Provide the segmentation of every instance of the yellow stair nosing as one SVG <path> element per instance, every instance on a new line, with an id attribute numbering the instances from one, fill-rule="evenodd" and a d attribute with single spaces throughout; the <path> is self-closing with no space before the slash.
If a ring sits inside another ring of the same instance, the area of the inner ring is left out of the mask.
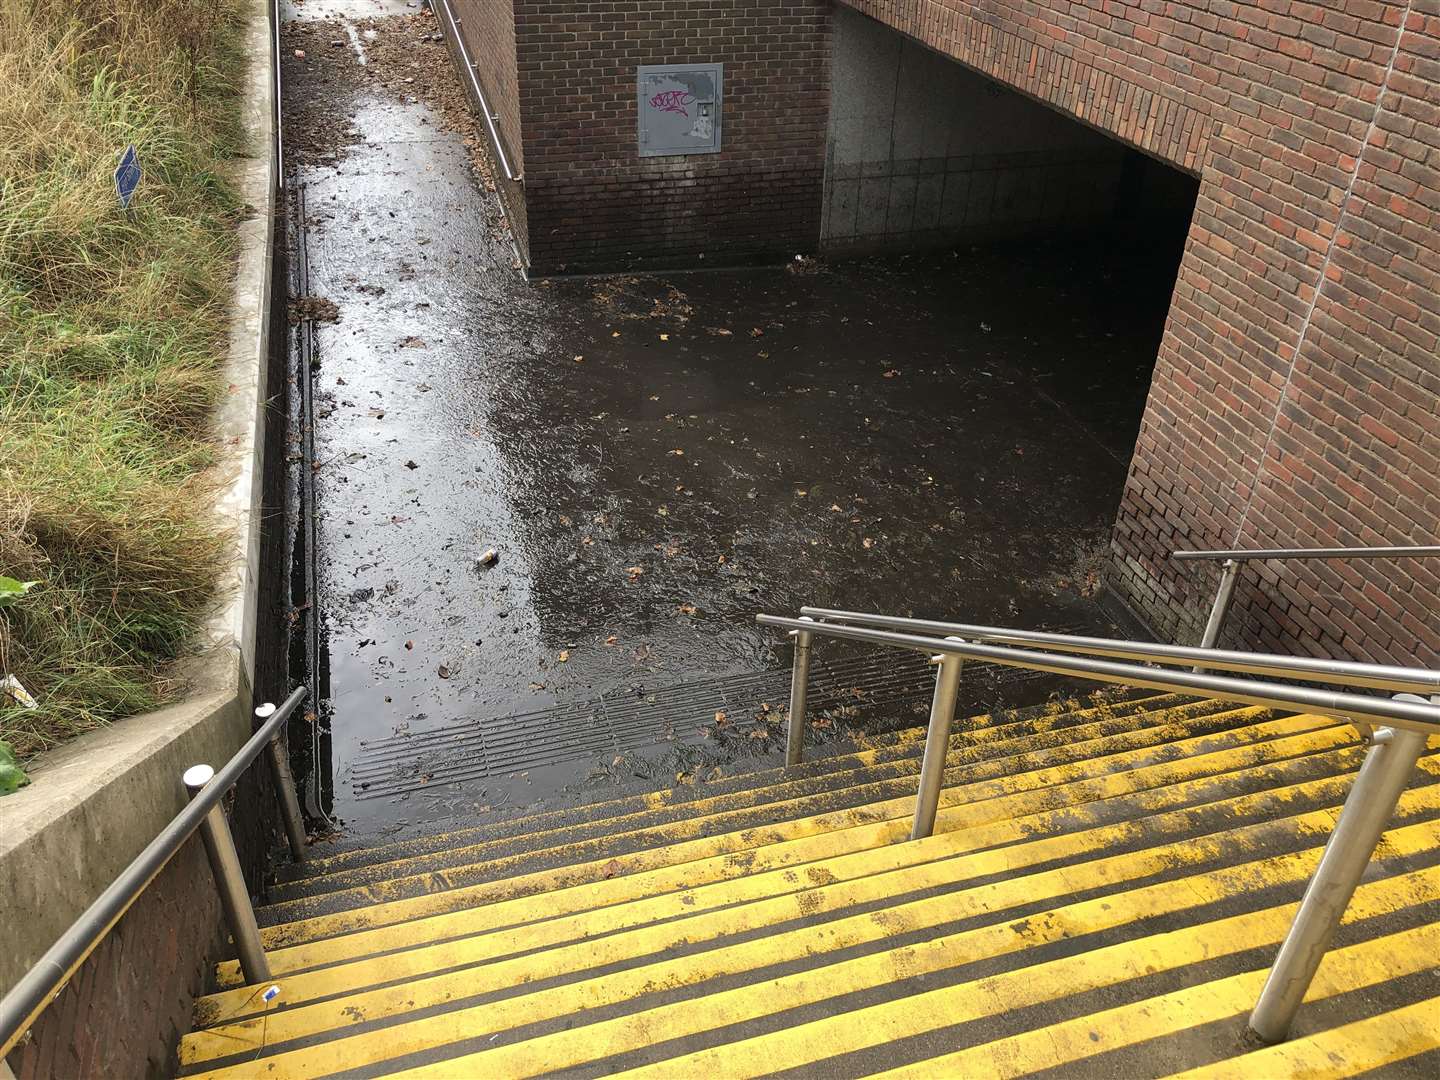
<path id="1" fill-rule="evenodd" d="M 1044 1070 L 1072 1067 L 1085 1059 L 1228 1019 L 1241 1028 L 1256 1002 L 1269 970 L 1265 968 L 1219 979 L 969 1047 L 962 1050 L 869 1075 L 866 1080 L 925 1080 L 936 1075 L 964 1077 L 968 1080 L 1009 1080 Z M 1329 951 L 1306 995 L 1306 1002 L 1323 1000 L 1432 968 L 1433 958 L 1440 950 L 1440 927 L 1431 923 Z M 1279 1069 L 1272 1073 L 1248 1071 L 1236 1074 L 1248 1077 L 1289 1073 Z M 1204 1066 L 1182 1075 L 1197 1077 L 1211 1075 Z M 1234 1062 L 1243 1066 L 1244 1056 Z"/>
<path id="2" fill-rule="evenodd" d="M 1042 809 L 1007 820 L 966 828 L 957 827 L 963 808 L 942 811 L 937 820 L 937 835 L 918 844 L 881 844 L 882 833 L 903 839 L 904 822 L 900 821 L 786 841 L 775 848 L 806 849 L 801 857 L 779 863 L 775 868 L 737 877 L 730 855 L 722 855 L 618 878 L 579 884 L 544 894 L 546 907 L 555 909 L 541 920 L 578 916 L 602 908 L 620 908 L 636 899 L 683 890 L 693 896 L 736 887 L 759 878 L 822 872 L 839 861 L 884 854 L 889 860 L 915 859 L 932 844 L 954 845 L 972 841 L 964 850 L 1025 841 L 1071 829 L 1086 818 L 1099 823 L 1084 834 L 1106 827 L 1127 828 L 1220 804 L 1239 805 L 1272 797 L 1282 800 L 1318 784 L 1349 784 L 1348 760 L 1359 758 L 1361 748 L 1352 746 L 1307 756 L 1305 763 L 1325 762 L 1336 772 L 1296 784 L 1283 782 L 1297 759 L 1260 764 L 1250 769 L 1201 776 L 1165 787 L 1151 788 L 1059 809 Z M 271 965 L 277 973 L 296 973 L 384 953 L 392 954 L 429 943 L 499 932 L 535 921 L 536 898 L 528 894 L 480 906 L 444 912 L 269 952 Z M 848 834 L 868 833 L 874 843 L 846 845 L 835 855 L 816 848 L 819 844 L 831 849 Z M 241 985 L 238 963 L 229 960 L 217 972 L 221 986 Z M 1133 818 L 1115 823 L 1103 812 L 1117 803 L 1138 811 Z M 1258 791 L 1237 795 L 1230 792 L 1240 780 L 1268 785 Z M 1440 759 L 1426 758 L 1421 767 L 1440 775 Z"/>
<path id="3" fill-rule="evenodd" d="M 1105 987 L 1280 941 L 1295 905 L 1285 904 L 1092 950 L 793 1026 L 778 1032 L 724 1044 L 666 1064 L 679 1070 L 638 1069 L 632 1075 L 722 1075 L 730 1080 L 782 1071 L 989 1015 Z M 559 1031 L 393 1074 L 409 1077 L 495 1076 L 522 1077 L 561 1071 L 601 1061 L 671 1040 L 704 1033 L 951 965 L 934 963 L 940 950 L 958 946 L 942 939 L 745 986 Z M 1440 866 L 1360 886 L 1346 918 L 1351 921 L 1413 906 L 1417 897 L 1440 899 Z M 978 945 L 961 963 L 994 955 L 1003 936 L 1046 932 L 1045 922 L 1033 918 L 954 935 Z M 1078 904 L 1104 921 L 1116 917 L 1114 895 Z M 412 1051 L 409 1043 L 386 1042 L 383 1053 L 393 1058 Z M 1089 931 L 1066 925 L 1061 932 L 1072 937 Z M 385 1029 L 393 1038 L 403 1025 Z M 325 1044 L 337 1048 L 351 1039 Z"/>
<path id="4" fill-rule="evenodd" d="M 972 801 L 1004 797 L 1013 789 L 1032 790 L 1057 786 L 1065 776 L 1099 775 L 1114 769 L 1117 758 L 1126 758 L 1132 772 L 1144 767 L 1147 755 L 1157 763 L 1206 752 L 1207 744 L 1228 745 L 1235 742 L 1260 744 L 1299 732 L 1329 729 L 1348 733 L 1350 729 L 1332 718 L 1306 714 L 1297 714 L 1188 738 L 1167 740 L 1130 749 L 999 775 L 959 786 L 949 785 L 942 792 L 941 805 L 952 806 L 961 798 Z M 404 893 L 424 887 L 428 895 L 468 887 L 463 878 L 481 868 L 498 878 L 504 865 L 520 865 L 537 857 L 533 851 L 476 864 L 467 864 L 368 883 L 266 905 L 263 910 L 271 917 L 279 912 L 302 914 L 306 910 L 349 902 L 374 905 L 407 898 Z M 653 836 L 658 845 L 606 859 L 566 861 L 565 866 L 582 866 L 604 861 L 615 862 L 648 851 L 680 851 L 688 842 L 701 844 L 727 837 L 742 838 L 779 827 L 779 822 L 701 836 L 704 827 L 700 819 L 684 819 L 627 834 Z M 843 823 L 856 814 L 899 816 L 913 808 L 913 797 L 907 794 L 883 801 L 807 816 L 785 819 L 782 824 L 821 823 L 832 817 Z M 602 848 L 616 838 L 600 837 L 554 848 L 550 851 Z M 1234 710 L 1236 715 L 1265 715 L 1267 710 L 1251 707 Z M 1113 746 L 1125 737 L 1111 736 L 1099 741 Z M 1023 754 L 1006 762 L 1030 757 Z M 983 769 L 985 762 L 972 767 Z"/>
<path id="5" fill-rule="evenodd" d="M 1250 1080 L 1258 1076 L 1282 1076 L 1312 1080 L 1338 1080 L 1367 1073 L 1440 1048 L 1440 997 L 1432 997 L 1396 1009 L 1225 1060 L 1172 1075 L 1166 1080 Z"/>
<path id="6" fill-rule="evenodd" d="M 373 906 L 301 919 L 262 929 L 262 940 L 267 948 L 281 948 L 336 934 L 345 934 L 511 896 L 523 895 L 720 855 L 746 860 L 759 858 L 758 852 L 796 838 L 898 820 L 910 814 L 914 798 L 904 797 L 881 803 L 680 843 L 667 847 L 457 888 L 445 888 L 443 875 L 431 875 L 438 891 L 422 896 L 388 900 L 377 886 L 363 890 Z M 1299 716 L 1166 745 L 1162 762 L 1117 771 L 1109 759 L 1023 774 L 1024 789 L 1010 798 L 1042 801 L 1047 806 L 1081 802 L 1200 776 L 1206 767 L 1238 768 L 1305 753 L 1354 742 L 1347 729 L 1324 718 Z M 983 781 L 995 795 L 967 805 L 968 812 L 1003 816 L 1006 806 L 1003 783 Z M 1301 727 L 1299 733 L 1205 752 L 1205 745 L 1291 729 Z M 970 790 L 969 786 L 942 791 L 941 808 L 955 808 Z M 1048 774 L 1058 773 L 1055 786 L 1044 787 Z M 1065 782 L 1064 776 L 1077 774 L 1082 778 Z"/>
<path id="7" fill-rule="evenodd" d="M 344 935 L 496 901 L 628 876 L 634 873 L 719 857 L 722 876 L 736 876 L 772 858 L 786 865 L 805 860 L 806 846 L 794 841 L 878 825 L 859 836 L 840 836 L 872 847 L 904 829 L 903 819 L 914 804 L 907 798 L 884 804 L 888 819 L 873 807 L 787 822 L 783 826 L 745 830 L 735 842 L 724 836 L 689 842 L 661 852 L 646 852 L 415 897 L 265 928 L 261 938 L 267 949 L 283 949 L 331 936 Z M 1336 725 L 1260 744 L 1246 744 L 1134 769 L 1081 779 L 1057 788 L 1021 791 L 1009 801 L 1021 806 L 1012 816 L 1128 794 L 1221 772 L 1241 770 L 1351 744 L 1351 738 Z M 974 815 L 982 808 L 989 820 L 1000 820 L 1008 806 L 1004 800 L 994 799 L 968 806 L 950 806 L 942 799 L 941 821 L 949 828 L 957 827 L 965 814 Z M 234 978 L 234 963 L 219 968 L 220 979 Z M 1295 753 L 1278 756 L 1281 748 Z"/>
<path id="8" fill-rule="evenodd" d="M 358 1022 L 425 1008 L 461 998 L 621 962 L 632 956 L 654 956 L 682 944 L 692 945 L 925 889 L 941 888 L 1018 869 L 1015 847 L 974 853 L 965 860 L 942 860 L 701 915 L 676 925 L 643 926 L 624 933 L 537 952 L 522 938 L 515 943 L 527 954 L 511 959 L 463 965 L 458 956 L 440 965 L 451 970 L 435 975 L 416 974 L 401 984 L 370 990 L 351 984 L 351 992 L 297 1008 L 288 983 L 281 983 L 287 1010 L 269 1015 L 266 1037 L 275 1042 L 304 1037 Z M 769 936 L 762 957 L 765 964 L 798 959 L 970 917 L 1000 912 L 1038 900 L 1061 901 L 1077 892 L 1125 884 L 1168 870 L 1232 856 L 1238 861 L 1154 888 L 1190 896 L 1199 881 L 1246 881 L 1267 866 L 1291 866 L 1296 881 L 1307 878 L 1316 859 L 1308 849 L 1267 857 L 1260 854 L 1275 839 L 1309 840 L 1310 848 L 1322 847 L 1334 824 L 1337 808 L 1332 807 L 1047 870 L 956 890 L 888 907 L 882 920 L 871 913 L 841 917 Z M 259 1020 L 228 1021 L 182 1040 L 182 1059 L 220 1056 Z M 1440 790 L 1433 786 L 1408 794 L 1406 811 L 1440 809 Z M 704 971 L 720 970 L 730 947 L 723 946 L 691 958 Z M 1440 825 L 1426 824 L 1421 834 L 1440 844 Z M 345 985 L 345 973 L 337 973 L 331 985 Z M 747 944 L 737 951 L 750 957 L 756 950 Z M 205 1056 L 195 1049 L 206 1045 L 215 1051 Z M 1123 898 L 1145 890 L 1117 894 Z"/>
<path id="9" fill-rule="evenodd" d="M 958 720 L 951 738 L 952 746 L 976 736 L 990 737 L 992 733 L 1007 728 L 1018 730 L 1030 725 L 1051 725 L 1066 717 L 1102 714 L 1133 706 L 1135 713 L 1180 710 L 1213 706 L 1218 710 L 1234 707 L 1216 699 L 1196 700 L 1187 695 L 1158 694 L 1150 696 L 1064 709 L 1055 713 L 993 723 L 996 714 L 984 713 Z M 603 817 L 606 808 L 643 801 L 645 805 L 641 812 L 684 805 L 691 800 L 673 800 L 676 789 L 667 789 L 641 796 L 626 796 L 598 801 L 583 808 Z M 924 742 L 925 726 L 917 726 L 892 733 L 900 737 L 893 742 L 884 741 L 851 752 L 831 756 L 823 760 L 871 757 L 891 747 Z M 529 834 L 533 825 L 564 811 L 544 811 L 505 820 L 483 828 L 505 829 L 507 835 L 523 832 Z M 330 856 L 314 855 L 307 862 L 311 869 L 325 873 L 327 865 L 350 860 L 357 852 L 350 849 Z M 790 767 L 780 766 L 745 775 L 753 779 L 758 787 L 775 786 L 764 782 L 769 777 L 785 777 Z M 405 848 L 408 841 L 398 841 L 363 849 L 367 855 Z M 473 830 L 455 830 L 451 833 L 428 834 L 418 839 L 439 841 L 443 837 L 461 836 Z M 1174 703 L 1147 709 L 1138 706 L 1167 700 Z M 1066 704 L 1078 704 L 1078 699 L 1070 699 Z M 548 826 L 541 831 L 552 831 Z"/>
<path id="10" fill-rule="evenodd" d="M 1267 711 L 1258 707 L 1215 708 L 1207 712 L 1181 705 L 1156 712 L 1147 710 L 1051 730 L 1035 731 L 1027 720 L 954 735 L 946 761 L 947 772 L 966 767 L 984 766 L 998 771 L 1013 759 L 1057 749 L 1056 740 L 1060 740 L 1066 753 L 1081 757 L 1090 743 L 1145 732 L 1159 733 L 1184 731 L 1184 724 L 1218 716 L 1262 715 Z M 760 792 L 810 784 L 807 778 L 757 789 L 755 802 L 725 807 L 739 792 L 693 799 L 681 804 L 647 807 L 606 819 L 613 828 L 604 835 L 577 841 L 599 847 L 616 842 L 617 837 L 670 828 L 669 822 L 627 830 L 624 824 L 662 809 L 683 805 L 691 812 L 681 821 L 689 832 L 699 835 L 708 822 L 730 815 L 755 812 L 774 807 L 793 806 L 796 802 L 832 800 L 846 791 L 877 785 L 902 783 L 919 772 L 919 758 L 894 763 L 910 767 L 896 777 L 862 778 L 819 792 L 803 792 L 793 799 L 759 799 Z M 397 855 L 394 859 L 378 859 L 326 872 L 315 873 L 284 883 L 286 889 L 300 889 L 346 875 L 373 874 L 388 868 L 394 877 L 410 876 L 407 867 L 442 854 L 480 864 L 487 849 L 511 843 L 512 837 L 504 836 L 430 851 Z M 533 850 L 514 854 L 517 859 L 546 849 L 536 837 L 565 834 L 576 827 L 571 822 L 526 837 L 535 842 Z M 968 746 L 957 746 L 955 742 L 973 734 L 987 737 Z M 1010 728 L 1026 730 L 1024 735 L 988 737 Z M 839 774 L 860 773 L 872 766 L 867 762 Z M 1171 720 L 1168 714 L 1186 712 L 1185 720 Z M 1106 725 L 1136 725 L 1105 732 Z M 436 836 L 437 841 L 449 835 L 459 839 L 464 831 Z M 984 751 L 1014 750 L 989 756 Z M 862 759 L 867 751 L 850 756 Z M 283 902 L 307 899 L 302 895 Z M 812 816 L 803 811 L 795 816 Z"/>

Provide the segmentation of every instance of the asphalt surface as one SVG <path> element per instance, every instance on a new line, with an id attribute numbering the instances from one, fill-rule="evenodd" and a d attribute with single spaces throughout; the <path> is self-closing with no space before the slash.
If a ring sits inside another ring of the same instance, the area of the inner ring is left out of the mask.
<path id="1" fill-rule="evenodd" d="M 1144 402 L 1178 251 L 1101 241 L 735 271 L 526 282 L 476 160 L 476 137 L 454 123 L 455 87 L 413 92 L 402 60 L 437 29 L 432 18 L 393 0 L 309 0 L 290 9 L 284 47 L 292 195 L 303 202 L 307 281 L 315 332 L 317 575 L 329 693 L 322 706 L 330 812 L 354 831 L 386 830 L 430 818 L 481 814 L 555 797 L 617 769 L 611 756 L 384 800 L 362 799 L 348 779 L 370 744 L 465 721 L 486 722 L 619 691 L 640 694 L 697 680 L 788 664 L 780 638 L 753 625 L 756 612 L 791 613 L 804 603 L 1029 627 L 1108 628 L 1094 601 L 1104 549 Z"/>

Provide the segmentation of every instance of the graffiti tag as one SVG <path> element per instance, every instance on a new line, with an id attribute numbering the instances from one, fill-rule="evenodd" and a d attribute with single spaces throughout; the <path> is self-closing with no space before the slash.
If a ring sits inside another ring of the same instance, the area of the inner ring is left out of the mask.
<path id="1" fill-rule="evenodd" d="M 660 92 L 648 99 L 651 107 L 659 111 L 677 113 L 688 118 L 687 106 L 695 100 L 694 95 L 686 89 Z"/>

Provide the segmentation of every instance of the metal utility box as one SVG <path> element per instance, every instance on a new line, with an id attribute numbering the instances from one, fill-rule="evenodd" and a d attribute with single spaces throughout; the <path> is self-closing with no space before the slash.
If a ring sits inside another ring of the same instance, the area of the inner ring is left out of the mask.
<path id="1" fill-rule="evenodd" d="M 723 63 L 673 65 L 641 65 L 637 69 L 638 117 L 638 150 L 640 158 L 718 152 L 722 144 L 721 104 Z"/>

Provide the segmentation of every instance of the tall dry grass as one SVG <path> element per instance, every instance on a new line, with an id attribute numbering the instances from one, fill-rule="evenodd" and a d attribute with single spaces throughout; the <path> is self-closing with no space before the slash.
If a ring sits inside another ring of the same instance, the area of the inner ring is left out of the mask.
<path id="1" fill-rule="evenodd" d="M 224 348 L 237 202 L 226 175 L 238 146 L 239 0 L 0 0 L 0 574 L 42 583 L 21 602 L 0 612 L 0 673 L 15 673 L 41 704 L 36 711 L 0 704 L 0 736 L 23 758 L 89 728 L 158 704 L 167 695 L 166 664 L 184 651 L 211 601 L 221 553 L 202 472 L 213 454 L 207 428 Z M 119 151 L 135 143 L 145 172 L 130 215 L 118 210 L 112 180 Z"/>

